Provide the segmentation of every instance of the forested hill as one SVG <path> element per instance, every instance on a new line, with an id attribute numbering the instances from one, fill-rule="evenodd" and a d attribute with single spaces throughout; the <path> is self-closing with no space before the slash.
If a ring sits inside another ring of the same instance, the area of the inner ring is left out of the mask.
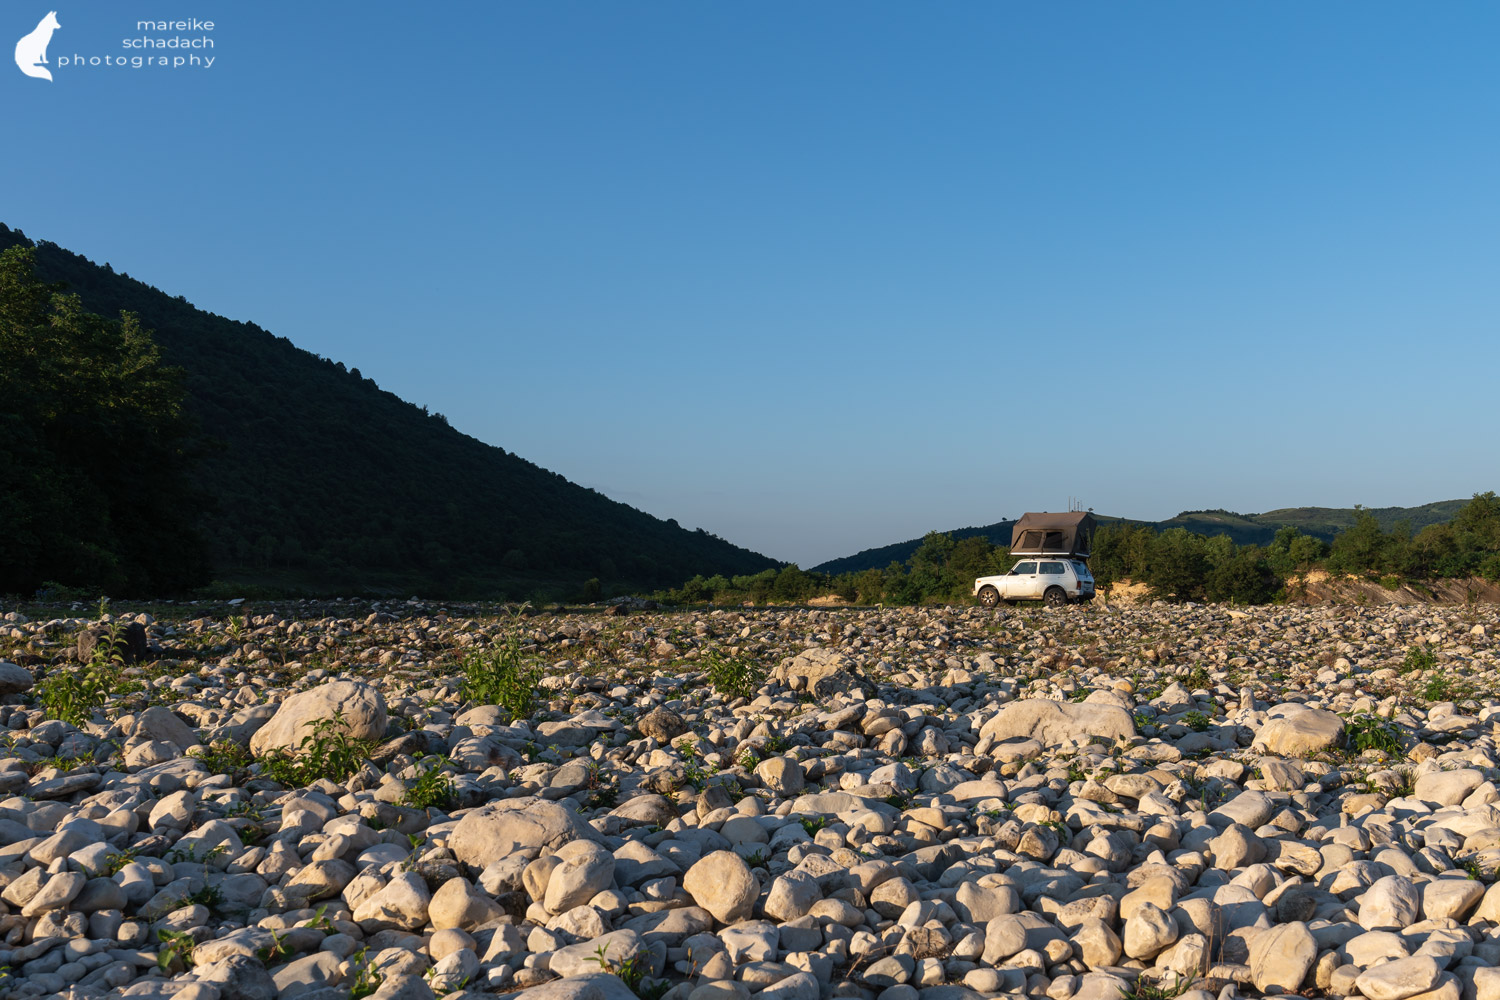
<path id="1" fill-rule="evenodd" d="M 596 577 L 605 591 L 649 589 L 674 584 L 695 574 L 751 574 L 780 564 L 769 558 L 631 508 L 450 427 L 442 417 L 408 403 L 341 363 L 319 357 L 253 324 L 228 320 L 50 243 L 40 242 L 35 251 L 37 276 L 78 294 L 86 308 L 107 317 L 133 311 L 153 334 L 167 363 L 185 369 L 188 411 L 208 445 L 193 477 L 216 502 L 201 524 L 217 581 L 313 593 L 383 592 L 440 595 L 574 596 L 593 592 Z M 0 225 L 0 250 L 31 243 L 23 234 Z"/>
<path id="2" fill-rule="evenodd" d="M 1269 544 L 1279 527 L 1291 526 L 1329 543 L 1341 531 L 1354 525 L 1360 510 L 1353 508 L 1300 507 L 1280 509 L 1258 514 L 1240 514 L 1225 510 L 1185 511 L 1170 519 L 1154 522 L 1129 520 L 1098 514 L 1093 515 L 1100 523 L 1120 522 L 1162 530 L 1180 527 L 1205 536 L 1228 535 L 1237 544 Z M 893 562 L 905 563 L 924 541 L 917 538 L 865 550 L 818 565 L 811 570 L 835 576 L 870 569 L 883 569 Z M 1448 500 L 1410 508 L 1368 508 L 1382 529 L 1389 531 L 1404 523 L 1414 532 L 1431 525 L 1449 522 L 1466 504 L 1466 500 Z M 990 525 L 957 529 L 947 532 L 956 541 L 979 536 L 998 546 L 1009 546 L 1014 520 L 1003 520 Z"/>

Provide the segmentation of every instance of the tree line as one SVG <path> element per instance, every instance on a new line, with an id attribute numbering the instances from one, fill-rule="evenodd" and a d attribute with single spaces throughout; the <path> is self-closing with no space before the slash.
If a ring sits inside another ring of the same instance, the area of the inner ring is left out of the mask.
<path id="1" fill-rule="evenodd" d="M 1204 536 L 1179 527 L 1161 531 L 1149 526 L 1108 521 L 1097 530 L 1089 566 L 1101 590 L 1126 581 L 1144 585 L 1155 599 L 1261 604 L 1284 598 L 1288 580 L 1317 568 L 1337 576 L 1354 575 L 1385 581 L 1477 577 L 1500 583 L 1500 500 L 1493 491 L 1475 495 L 1450 522 L 1428 526 L 1415 533 L 1401 523 L 1386 531 L 1370 511 L 1359 509 L 1354 524 L 1327 542 L 1291 526 L 1281 527 L 1269 544 L 1237 544 L 1227 535 Z M 876 569 L 834 575 L 805 571 L 794 565 L 744 576 L 695 576 L 678 588 L 655 595 L 663 602 L 689 604 L 802 604 L 819 597 L 832 596 L 858 604 L 971 604 L 974 578 L 1007 572 L 1012 564 L 1008 549 L 979 536 L 956 541 L 949 533 L 929 532 L 910 559 Z"/>

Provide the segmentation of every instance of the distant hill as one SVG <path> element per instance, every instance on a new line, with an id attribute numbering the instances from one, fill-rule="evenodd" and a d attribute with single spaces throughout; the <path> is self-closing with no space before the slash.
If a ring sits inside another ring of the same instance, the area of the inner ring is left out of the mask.
<path id="1" fill-rule="evenodd" d="M 583 583 L 597 577 L 605 590 L 651 590 L 702 574 L 745 575 L 781 565 L 775 560 L 629 507 L 450 427 L 444 418 L 402 400 L 342 363 L 316 356 L 252 323 L 231 321 L 50 243 L 36 243 L 37 275 L 79 294 L 86 308 L 107 317 L 133 311 L 153 333 L 166 361 L 185 370 L 189 410 L 210 444 L 195 479 L 218 505 L 202 517 L 216 579 L 234 585 L 257 585 L 294 592 L 536 596 L 578 594 Z M 23 234 L 0 224 L 0 249 L 32 243 Z"/>
<path id="2" fill-rule="evenodd" d="M 1267 544 L 1282 526 L 1295 526 L 1302 532 L 1330 541 L 1339 532 L 1355 523 L 1357 509 L 1304 507 L 1280 509 L 1259 514 L 1240 514 L 1225 510 L 1185 511 L 1172 518 L 1155 522 L 1131 520 L 1095 513 L 1094 517 L 1102 523 L 1123 521 L 1135 525 L 1147 525 L 1160 531 L 1180 527 L 1205 536 L 1228 535 L 1238 544 Z M 873 568 L 884 568 L 892 562 L 906 562 L 922 543 L 918 538 L 866 550 L 812 567 L 813 571 L 836 575 Z M 1448 522 L 1468 500 L 1447 500 L 1410 508 L 1367 508 L 1387 532 L 1404 520 L 1414 532 L 1432 524 Z M 965 527 L 948 532 L 957 540 L 983 535 L 996 545 L 1009 546 L 1014 520 L 1006 520 L 982 527 Z"/>

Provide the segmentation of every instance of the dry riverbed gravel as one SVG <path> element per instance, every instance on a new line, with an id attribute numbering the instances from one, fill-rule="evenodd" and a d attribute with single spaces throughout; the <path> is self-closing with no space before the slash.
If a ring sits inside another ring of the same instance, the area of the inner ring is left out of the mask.
<path id="1" fill-rule="evenodd" d="M 171 606 L 99 620 L 77 608 L 0 616 L 0 992 L 13 997 L 125 997 L 233 1000 L 525 995 L 531 1000 L 822 1000 L 964 1000 L 1001 995 L 1067 1000 L 1359 995 L 1374 1000 L 1500 1000 L 1500 749 L 1497 607 L 1142 607 L 1123 609 L 756 609 L 539 612 L 413 602 Z M 45 716 L 37 693 L 92 650 L 111 623 L 127 664 L 82 729 Z M 465 697 L 463 657 L 512 636 L 539 670 L 529 718 Z M 730 692 L 736 663 L 761 667 L 745 696 Z"/>

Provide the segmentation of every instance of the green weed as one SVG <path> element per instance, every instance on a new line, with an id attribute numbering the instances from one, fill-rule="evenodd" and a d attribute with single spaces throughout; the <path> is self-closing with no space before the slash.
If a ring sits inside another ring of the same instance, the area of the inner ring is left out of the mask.
<path id="1" fill-rule="evenodd" d="M 400 804 L 423 810 L 434 807 L 446 812 L 456 808 L 458 801 L 451 777 L 444 768 L 449 762 L 444 756 L 434 755 L 423 760 L 418 766 L 427 765 L 407 789 Z"/>
<path id="2" fill-rule="evenodd" d="M 1359 754 L 1372 749 L 1395 757 L 1402 753 L 1401 731 L 1395 724 L 1369 713 L 1363 713 L 1349 718 L 1345 724 L 1345 746 L 1352 753 Z"/>
<path id="3" fill-rule="evenodd" d="M 191 970 L 193 966 L 192 952 L 196 942 L 190 932 L 180 931 L 157 930 L 158 940 L 157 965 L 162 972 L 170 973 L 174 964 L 180 964 L 184 970 Z"/>
<path id="4" fill-rule="evenodd" d="M 263 776 L 281 784 L 293 787 L 305 786 L 321 778 L 342 782 L 357 772 L 374 749 L 374 741 L 354 738 L 342 719 L 322 719 L 315 724 L 313 733 L 303 738 L 294 752 L 278 747 L 259 757 Z"/>
<path id="5" fill-rule="evenodd" d="M 462 663 L 464 677 L 461 688 L 461 697 L 472 702 L 495 705 L 505 709 L 513 720 L 530 718 L 536 710 L 537 690 L 542 671 L 538 665 L 526 663 L 522 653 L 519 633 L 512 633 L 503 639 L 499 639 L 488 649 L 473 651 Z"/>
<path id="6" fill-rule="evenodd" d="M 765 681 L 766 669 L 755 660 L 746 658 L 728 658 L 717 652 L 708 652 L 702 660 L 710 686 L 721 695 L 730 698 L 752 698 Z"/>
<path id="7" fill-rule="evenodd" d="M 1400 673 L 1407 673 L 1433 669 L 1436 665 L 1436 655 L 1424 645 L 1415 645 L 1408 648 L 1400 669 Z"/>

